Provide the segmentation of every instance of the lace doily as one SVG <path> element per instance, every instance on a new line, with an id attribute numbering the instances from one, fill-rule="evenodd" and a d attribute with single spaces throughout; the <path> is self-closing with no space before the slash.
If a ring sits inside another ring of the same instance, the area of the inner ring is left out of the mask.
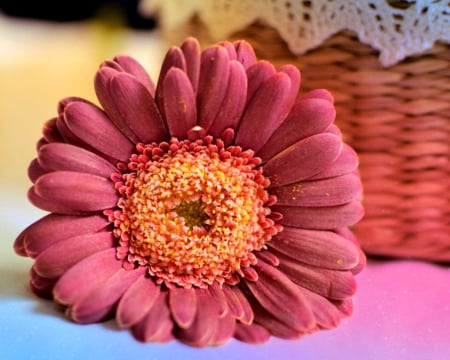
<path id="1" fill-rule="evenodd" d="M 450 42 L 450 2 L 442 0 L 273 0 L 141 0 L 140 9 L 143 15 L 157 17 L 161 28 L 169 31 L 187 22 L 195 15 L 204 23 L 213 39 L 220 40 L 258 20 L 262 21 L 275 28 L 294 54 L 301 54 L 319 45 L 330 36 L 342 30 L 353 30 L 358 36 L 360 41 L 367 44 L 380 51 L 380 63 L 386 66 L 392 65 L 410 55 L 420 53 L 432 47 L 436 41 Z"/>

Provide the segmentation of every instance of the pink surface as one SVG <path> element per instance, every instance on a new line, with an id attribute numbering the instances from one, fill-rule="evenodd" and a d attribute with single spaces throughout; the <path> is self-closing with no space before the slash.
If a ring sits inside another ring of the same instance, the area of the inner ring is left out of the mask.
<path id="1" fill-rule="evenodd" d="M 164 344 L 140 344 L 126 332 L 118 330 L 112 321 L 87 326 L 77 325 L 66 320 L 60 311 L 50 302 L 35 297 L 26 289 L 27 275 L 25 271 L 16 272 L 11 269 L 1 275 L 14 275 L 8 278 L 2 276 L 0 283 L 0 357 L 6 359 L 26 358 L 47 359 L 59 358 L 74 359 L 84 357 L 88 354 L 96 358 L 150 357 L 156 359 L 272 359 L 295 358 L 304 360 L 313 359 L 326 359 L 439 360 L 450 359 L 450 268 L 421 262 L 405 261 L 369 261 L 368 267 L 358 277 L 358 290 L 355 300 L 355 313 L 351 318 L 344 320 L 337 329 L 317 333 L 298 340 L 289 341 L 273 338 L 266 344 L 256 346 L 246 345 L 234 340 L 221 347 L 201 349 L 190 348 L 175 342 Z"/>
<path id="2" fill-rule="evenodd" d="M 363 331 L 368 353 L 376 352 L 377 348 L 400 355 L 409 356 L 403 358 L 446 359 L 450 357 L 450 268 L 420 262 L 398 261 L 387 262 L 371 262 L 369 266 L 359 279 L 359 294 L 356 298 L 356 308 L 354 320 L 350 320 L 349 326 L 355 328 L 354 332 Z"/>

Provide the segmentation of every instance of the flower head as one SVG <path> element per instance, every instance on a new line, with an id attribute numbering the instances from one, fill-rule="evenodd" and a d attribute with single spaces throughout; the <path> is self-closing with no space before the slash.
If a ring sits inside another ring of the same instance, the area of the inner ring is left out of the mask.
<path id="1" fill-rule="evenodd" d="M 29 175 L 33 183 L 29 193 L 30 202 L 50 213 L 28 227 L 16 238 L 15 249 L 18 254 L 35 258 L 30 281 L 32 291 L 65 306 L 68 318 L 79 323 L 92 323 L 114 316 L 121 327 L 129 328 L 140 341 L 164 342 L 175 338 L 189 345 L 204 346 L 221 344 L 233 337 L 246 342 L 260 343 L 272 336 L 292 339 L 319 329 L 336 327 L 341 318 L 350 315 L 355 287 L 354 275 L 363 268 L 365 259 L 348 227 L 361 219 L 361 185 L 357 170 L 357 155 L 342 140 L 338 129 L 332 124 L 335 114 L 331 95 L 326 90 L 315 90 L 298 98 L 300 72 L 290 64 L 276 69 L 270 62 L 258 61 L 247 41 L 222 42 L 201 51 L 196 39 L 188 38 L 183 44 L 168 51 L 156 86 L 141 65 L 131 57 L 121 55 L 102 63 L 95 77 L 95 89 L 101 107 L 82 98 L 66 98 L 59 103 L 58 116 L 45 123 L 36 158 L 29 166 Z"/>

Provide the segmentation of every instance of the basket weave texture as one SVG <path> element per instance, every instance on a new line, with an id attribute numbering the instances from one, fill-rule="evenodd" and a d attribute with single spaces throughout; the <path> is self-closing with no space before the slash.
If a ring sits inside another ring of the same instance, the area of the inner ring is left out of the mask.
<path id="1" fill-rule="evenodd" d="M 450 86 L 450 48 L 448 44 L 438 43 L 430 50 L 386 68 L 381 66 L 378 59 L 379 53 L 371 47 L 361 43 L 352 32 L 342 32 L 330 38 L 319 47 L 303 55 L 295 56 L 291 53 L 275 31 L 260 24 L 254 24 L 232 37 L 247 40 L 253 45 L 259 58 L 266 59 L 278 65 L 289 63 L 296 65 L 302 72 L 302 92 L 318 88 L 328 89 L 334 95 L 337 114 L 336 123 L 342 131 L 344 139 L 358 152 L 360 159 L 360 171 L 364 188 L 363 201 L 366 213 L 362 221 L 355 226 L 354 230 L 367 254 L 372 255 L 420 259 L 441 262 L 450 262 Z"/>

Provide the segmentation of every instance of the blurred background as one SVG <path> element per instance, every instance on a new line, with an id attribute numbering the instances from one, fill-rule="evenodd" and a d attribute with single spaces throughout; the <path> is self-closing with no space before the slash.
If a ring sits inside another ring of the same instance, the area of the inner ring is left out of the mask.
<path id="1" fill-rule="evenodd" d="M 110 14 L 115 14 L 125 26 L 135 29 L 153 29 L 155 26 L 155 19 L 142 16 L 138 9 L 139 0 L 79 0 L 75 2 L 63 2 L 55 3 L 54 1 L 44 0 L 38 2 L 31 0 L 0 0 L 0 9 L 5 15 L 17 18 L 43 20 L 58 22 L 64 22 L 77 21 L 95 18 L 104 19 L 108 18 Z"/>
<path id="2" fill-rule="evenodd" d="M 102 61 L 111 58 L 120 53 L 126 53 L 138 59 L 148 70 L 153 77 L 157 77 L 162 56 L 165 49 L 155 32 L 156 25 L 154 19 L 138 14 L 138 0 L 104 0 L 64 2 L 21 0 L 0 0 L 0 166 L 2 170 L 0 177 L 0 187 L 25 198 L 29 183 L 26 172 L 28 164 L 35 156 L 35 145 L 41 134 L 41 128 L 44 122 L 55 115 L 57 103 L 61 98 L 68 96 L 80 96 L 96 102 L 93 86 L 93 78 L 96 70 Z"/>

